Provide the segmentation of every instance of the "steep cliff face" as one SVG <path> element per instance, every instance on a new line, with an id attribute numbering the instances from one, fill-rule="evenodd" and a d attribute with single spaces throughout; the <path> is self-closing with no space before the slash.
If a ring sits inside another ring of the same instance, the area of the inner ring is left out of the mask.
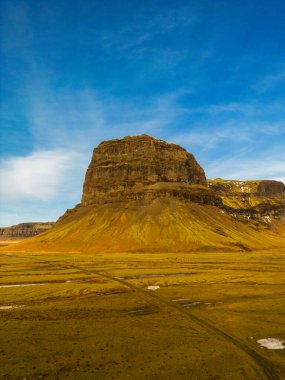
<path id="1" fill-rule="evenodd" d="M 284 183 L 278 181 L 268 180 L 263 180 L 259 181 L 256 182 L 258 182 L 256 190 L 256 195 L 259 196 L 269 196 L 267 197 L 281 196 L 285 197 L 285 187 Z"/>
<path id="2" fill-rule="evenodd" d="M 208 180 L 209 187 L 221 198 L 222 204 L 222 208 L 230 214 L 234 216 L 243 217 L 248 219 L 252 218 L 257 220 L 261 220 L 267 223 L 271 223 L 273 219 L 281 219 L 285 212 L 285 186 L 282 182 L 270 180 L 242 181 L 230 180 L 224 180 L 219 178 L 214 180 Z"/>
<path id="3" fill-rule="evenodd" d="M 54 224 L 53 222 L 34 222 L 36 223 L 30 222 L 32 223 L 23 223 L 16 225 L 10 227 L 0 228 L 0 240 L 14 240 L 27 238 L 32 237 L 48 230 L 51 229 Z"/>
<path id="4" fill-rule="evenodd" d="M 82 206 L 93 204 L 105 203 L 115 201 L 120 201 L 144 199 L 153 199 L 159 194 L 160 196 L 168 194 L 180 196 L 187 196 L 187 190 L 191 193 L 191 185 L 201 185 L 207 187 L 207 183 L 204 171 L 195 159 L 193 155 L 189 153 L 184 149 L 177 145 L 158 140 L 147 135 L 141 135 L 139 136 L 129 137 L 103 142 L 94 150 L 92 159 L 86 174 L 83 189 Z M 208 191 L 204 189 L 204 193 Z"/>
<path id="5" fill-rule="evenodd" d="M 14 250 L 51 252 L 58 251 L 86 252 L 169 251 L 174 252 L 200 250 L 243 250 L 258 249 L 285 246 L 285 226 L 281 216 L 284 211 L 284 193 L 282 184 L 271 181 L 238 181 L 210 180 L 208 184 L 203 170 L 192 155 L 182 148 L 174 144 L 169 144 L 146 135 L 142 135 L 103 142 L 95 149 L 84 180 L 82 202 L 62 216 L 51 230 L 13 246 Z M 265 223 L 265 217 L 270 217 L 270 223 Z M 281 219 L 276 223 L 274 218 Z"/>

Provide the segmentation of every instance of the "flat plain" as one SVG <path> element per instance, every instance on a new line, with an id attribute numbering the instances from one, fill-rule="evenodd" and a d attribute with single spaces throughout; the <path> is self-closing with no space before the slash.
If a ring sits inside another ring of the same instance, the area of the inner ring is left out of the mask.
<path id="1" fill-rule="evenodd" d="M 271 350 L 260 345 L 257 340 L 269 338 L 285 340 L 285 249 L 277 249 L 243 252 L 142 253 L 123 253 L 86 254 L 80 253 L 56 254 L 0 253 L 1 272 L 0 279 L 1 357 L 0 370 L 2 379 L 137 379 L 195 379 L 200 380 L 285 379 L 285 350 Z"/>

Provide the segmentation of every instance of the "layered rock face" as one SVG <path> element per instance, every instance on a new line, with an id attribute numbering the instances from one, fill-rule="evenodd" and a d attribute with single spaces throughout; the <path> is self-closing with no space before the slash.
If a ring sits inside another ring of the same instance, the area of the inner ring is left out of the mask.
<path id="1" fill-rule="evenodd" d="M 10 227 L 0 228 L 0 240 L 16 240 L 25 238 L 32 237 L 48 230 L 51 229 L 54 224 L 53 222 L 38 222 L 34 223 L 32 222 L 30 223 L 23 223 L 16 225 Z"/>
<path id="2" fill-rule="evenodd" d="M 281 219 L 285 212 L 285 186 L 282 182 L 270 180 L 242 181 L 230 180 L 224 180 L 219 178 L 214 180 L 208 180 L 208 186 L 222 199 L 222 208 L 230 214 L 234 216 L 238 216 L 250 219 L 250 218 L 263 220 L 264 222 L 269 223 L 274 219 Z"/>
<path id="3" fill-rule="evenodd" d="M 101 204 L 115 201 L 138 200 L 150 200 L 159 196 L 170 195 L 185 198 L 193 196 L 195 197 L 199 191 L 193 189 L 193 185 L 200 185 L 203 187 L 205 202 L 209 203 L 213 202 L 205 199 L 214 198 L 214 194 L 209 194 L 205 173 L 192 154 L 189 153 L 184 149 L 177 145 L 168 143 L 151 137 L 147 135 L 141 135 L 139 136 L 128 137 L 103 142 L 94 150 L 92 159 L 87 171 L 83 188 L 82 206 L 86 206 L 92 204 Z"/>
<path id="4" fill-rule="evenodd" d="M 259 181 L 259 182 L 256 189 L 256 195 L 261 196 L 270 196 L 268 197 L 275 196 L 285 196 L 285 187 L 284 183 L 278 181 L 268 180 L 261 180 L 263 181 Z"/>
<path id="5" fill-rule="evenodd" d="M 102 142 L 95 150 L 84 181 L 82 202 L 74 208 L 68 211 L 59 219 L 51 230 L 12 246 L 14 250 L 33 252 L 118 252 L 186 252 L 196 250 L 241 250 L 260 249 L 284 246 L 285 226 L 282 220 L 285 204 L 284 184 L 273 181 L 246 181 L 206 180 L 205 173 L 192 155 L 178 145 L 170 144 L 144 135 Z"/>

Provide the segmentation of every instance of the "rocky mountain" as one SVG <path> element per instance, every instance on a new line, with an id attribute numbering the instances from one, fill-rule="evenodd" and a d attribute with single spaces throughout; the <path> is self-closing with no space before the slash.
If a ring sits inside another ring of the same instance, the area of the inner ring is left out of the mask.
<path id="1" fill-rule="evenodd" d="M 94 151 L 85 178 L 81 203 L 74 208 L 67 211 L 57 222 L 52 230 L 15 245 L 12 249 L 27 251 L 117 252 L 128 251 L 158 251 L 229 250 L 245 250 L 285 246 L 285 226 L 283 220 L 285 202 L 284 195 L 284 184 L 273 181 L 227 181 L 219 179 L 207 181 L 203 170 L 192 154 L 175 144 L 170 144 L 146 135 L 141 135 L 102 142 Z"/>
<path id="2" fill-rule="evenodd" d="M 285 212 L 285 186 L 282 182 L 270 180 L 242 181 L 232 180 L 224 180 L 219 178 L 212 180 L 207 179 L 208 185 L 222 201 L 221 208 L 234 217 L 240 218 L 253 219 L 269 223 L 277 219 L 281 219 Z"/>
<path id="3" fill-rule="evenodd" d="M 10 227 L 0 228 L 0 241 L 19 240 L 35 236 L 50 229 L 54 224 L 54 222 L 32 222 L 30 223 L 23 223 L 15 225 Z"/>
<path id="4" fill-rule="evenodd" d="M 185 193 L 190 192 L 191 187 L 188 185 L 201 185 L 206 187 L 207 183 L 204 171 L 192 155 L 178 145 L 168 143 L 151 137 L 147 135 L 129 137 L 103 142 L 94 150 L 92 158 L 86 174 L 83 189 L 82 206 L 86 206 L 92 204 L 99 204 L 117 201 L 144 200 L 151 200 L 163 195 L 172 193 L 172 195 L 186 197 Z"/>

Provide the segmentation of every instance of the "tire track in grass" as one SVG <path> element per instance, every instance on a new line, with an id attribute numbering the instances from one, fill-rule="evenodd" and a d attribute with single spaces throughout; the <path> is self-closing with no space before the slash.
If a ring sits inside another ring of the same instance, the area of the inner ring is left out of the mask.
<path id="1" fill-rule="evenodd" d="M 240 341 L 236 338 L 228 334 L 222 330 L 218 328 L 209 322 L 201 318 L 194 315 L 190 312 L 178 304 L 174 304 L 166 299 L 157 295 L 150 291 L 145 290 L 134 285 L 124 280 L 118 279 L 110 275 L 100 271 L 93 271 L 85 270 L 90 275 L 97 274 L 111 280 L 116 281 L 122 284 L 139 293 L 143 294 L 149 298 L 155 299 L 156 301 L 174 309 L 190 318 L 199 325 L 205 329 L 226 340 L 232 344 L 252 358 L 260 369 L 261 369 L 268 380 L 280 380 L 278 375 L 274 372 L 272 367 L 264 358 L 251 348 L 244 343 Z M 77 267 L 78 269 L 81 267 Z"/>
<path id="2" fill-rule="evenodd" d="M 280 380 L 279 376 L 274 371 L 270 363 L 254 350 L 243 342 L 225 332 L 209 322 L 201 318 L 194 315 L 188 310 L 177 304 L 173 303 L 162 297 L 150 291 L 145 290 L 125 280 L 119 279 L 108 274 L 103 271 L 90 270 L 77 265 L 68 264 L 59 266 L 65 269 L 75 269 L 79 270 L 87 275 L 98 275 L 126 286 L 135 292 L 143 295 L 167 306 L 185 315 L 197 324 L 213 334 L 224 339 L 232 344 L 247 355 L 251 357 L 259 368 L 263 373 L 266 379 L 271 380 Z M 40 259 L 32 255 L 33 260 L 37 262 L 42 262 L 54 266 L 55 261 Z M 12 254 L 2 254 L 9 257 L 32 259 L 31 258 L 31 256 L 19 256 Z"/>

